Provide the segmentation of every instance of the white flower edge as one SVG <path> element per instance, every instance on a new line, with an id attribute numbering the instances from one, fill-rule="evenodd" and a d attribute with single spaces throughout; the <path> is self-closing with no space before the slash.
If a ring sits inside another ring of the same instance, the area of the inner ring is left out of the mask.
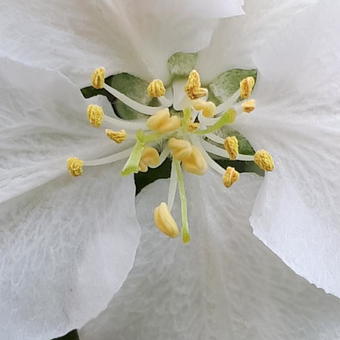
<path id="1" fill-rule="evenodd" d="M 133 265 L 136 249 L 139 242 L 140 228 L 135 215 L 135 189 L 133 178 L 121 178 L 119 172 L 124 163 L 87 169 L 83 177 L 73 178 L 67 172 L 65 159 L 77 151 L 85 155 L 91 153 L 98 155 L 118 148 L 107 141 L 102 132 L 90 126 L 86 118 L 86 103 L 77 88 L 63 76 L 55 72 L 33 68 L 2 58 L 0 75 L 1 91 L 1 106 L 0 113 L 2 124 L 1 149 L 0 154 L 2 160 L 0 182 L 1 189 L 0 218 L 1 229 L 0 248 L 0 266 L 1 270 L 0 289 L 0 338 L 45 340 L 60 336 L 75 328 L 80 327 L 104 309 L 111 298 L 119 289 Z"/>
<path id="2" fill-rule="evenodd" d="M 31 65 L 55 69 L 63 72 L 83 87 L 88 84 L 88 75 L 96 66 L 105 66 L 109 75 L 125 71 L 145 79 L 160 78 L 165 80 L 168 76 L 165 61 L 174 53 L 179 51 L 188 52 L 198 51 L 208 45 L 219 18 L 243 14 L 243 0 L 215 0 L 207 7 L 205 1 L 182 1 L 165 0 L 161 2 L 150 0 L 141 2 L 137 0 L 97 1 L 77 1 L 54 0 L 47 3 L 41 0 L 35 0 L 33 5 L 28 6 L 24 0 L 8 3 L 2 10 L 3 20 L 0 25 L 1 37 L 0 49 L 4 55 Z"/>
<path id="3" fill-rule="evenodd" d="M 316 288 L 293 272 L 252 234 L 248 219 L 262 179 L 255 174 L 242 174 L 242 179 L 227 190 L 221 183 L 221 177 L 210 171 L 205 176 L 199 177 L 190 174 L 186 176 L 192 239 L 190 245 L 183 245 L 180 239 L 171 239 L 161 235 L 154 225 L 150 208 L 158 204 L 160 199 L 166 200 L 169 180 L 160 180 L 145 188 L 137 197 L 137 215 L 142 227 L 141 243 L 137 253 L 135 265 L 120 291 L 112 300 L 108 308 L 97 318 L 86 325 L 80 332 L 81 339 L 88 340 L 127 339 L 156 340 L 205 339 L 212 338 L 219 340 L 229 339 L 238 340 L 250 338 L 255 340 L 272 339 L 283 340 L 287 339 L 316 340 L 323 336 L 328 339 L 335 340 L 339 331 L 340 307 L 337 299 Z M 180 205 L 177 200 L 174 207 L 175 216 L 179 216 Z"/>
<path id="4" fill-rule="evenodd" d="M 269 39 L 257 50 L 253 51 L 252 57 L 260 72 L 255 95 L 258 107 L 254 115 L 238 122 L 237 129 L 247 137 L 254 147 L 265 146 L 275 158 L 276 170 L 272 173 L 267 175 L 258 197 L 250 220 L 255 234 L 296 272 L 327 292 L 340 297 L 339 243 L 340 199 L 340 151 L 339 147 L 340 115 L 339 107 L 340 78 L 338 69 L 340 65 L 340 44 L 336 33 L 340 29 L 338 19 L 339 7 L 331 1 L 325 1 L 293 17 L 290 22 L 281 33 Z"/>

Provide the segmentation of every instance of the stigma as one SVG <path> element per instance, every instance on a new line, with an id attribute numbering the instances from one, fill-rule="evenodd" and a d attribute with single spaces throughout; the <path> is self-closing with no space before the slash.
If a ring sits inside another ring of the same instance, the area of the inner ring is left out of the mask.
<path id="1" fill-rule="evenodd" d="M 223 128 L 234 123 L 238 115 L 255 111 L 255 99 L 251 98 L 255 82 L 254 77 L 247 77 L 240 81 L 239 88 L 224 102 L 217 106 L 214 102 L 208 100 L 208 89 L 202 86 L 200 76 L 197 70 L 191 71 L 183 88 L 186 106 L 182 111 L 174 110 L 171 100 L 166 95 L 168 90 L 161 79 L 153 79 L 146 88 L 146 94 L 151 98 L 156 98 L 160 105 L 155 107 L 141 104 L 124 94 L 105 84 L 105 71 L 104 67 L 99 67 L 91 74 L 91 85 L 98 90 L 104 88 L 127 106 L 141 113 L 144 118 L 137 121 L 129 121 L 121 119 L 116 115 L 106 115 L 102 107 L 91 103 L 87 108 L 86 115 L 88 121 L 94 128 L 103 128 L 103 135 L 112 140 L 116 144 L 121 144 L 117 150 L 96 159 L 82 160 L 76 157 L 68 158 L 66 162 L 68 172 L 73 176 L 77 177 L 86 173 L 86 167 L 102 165 L 124 160 L 125 163 L 121 171 L 121 176 L 127 176 L 142 172 L 148 172 L 150 168 L 157 168 L 169 157 L 171 161 L 171 172 L 168 198 L 168 202 L 161 202 L 154 210 L 154 223 L 159 230 L 170 238 L 175 238 L 180 235 L 184 243 L 188 243 L 191 238 L 189 229 L 188 208 L 185 185 L 185 177 L 189 175 L 203 176 L 210 170 L 221 176 L 221 184 L 228 189 L 241 179 L 240 173 L 233 167 L 229 166 L 224 168 L 217 162 L 216 158 L 236 161 L 252 161 L 260 168 L 265 171 L 271 171 L 275 168 L 272 156 L 262 148 L 250 156 L 240 153 L 239 141 L 236 136 L 223 136 Z M 181 208 L 181 224 L 177 223 L 171 212 L 178 191 Z"/>

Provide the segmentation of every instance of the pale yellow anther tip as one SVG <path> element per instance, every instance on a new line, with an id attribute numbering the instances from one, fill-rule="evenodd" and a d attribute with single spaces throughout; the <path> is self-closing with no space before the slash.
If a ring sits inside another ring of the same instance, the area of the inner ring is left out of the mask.
<path id="1" fill-rule="evenodd" d="M 110 129 L 105 129 L 105 133 L 107 137 L 108 137 L 115 142 L 119 144 L 125 141 L 126 140 L 128 135 L 126 131 L 123 129 L 119 131 L 115 131 Z"/>
<path id="2" fill-rule="evenodd" d="M 195 146 L 192 146 L 192 151 L 190 155 L 182 160 L 183 169 L 188 172 L 194 174 L 198 175 L 202 175 L 207 172 L 208 167 L 207 163 L 200 150 L 200 149 Z"/>
<path id="3" fill-rule="evenodd" d="M 249 113 L 253 111 L 256 107 L 256 101 L 253 99 L 250 100 L 245 102 L 241 104 L 243 112 Z"/>
<path id="4" fill-rule="evenodd" d="M 254 161 L 258 167 L 265 171 L 272 171 L 274 168 L 274 162 L 272 157 L 269 152 L 268 152 L 265 150 L 259 150 L 255 153 L 254 157 Z"/>
<path id="5" fill-rule="evenodd" d="M 176 130 L 180 127 L 181 122 L 179 117 L 177 116 L 170 116 L 170 113 L 168 108 L 167 108 L 157 112 L 157 113 L 153 115 L 147 120 L 146 124 L 149 129 L 155 131 L 162 133 L 165 133 L 170 132 Z"/>
<path id="6" fill-rule="evenodd" d="M 198 122 L 189 122 L 187 127 L 187 131 L 189 132 L 193 132 L 199 129 L 200 125 L 200 123 Z"/>
<path id="7" fill-rule="evenodd" d="M 241 99 L 247 99 L 251 95 L 253 88 L 255 84 L 255 79 L 252 77 L 247 77 L 240 82 L 240 95 Z"/>
<path id="8" fill-rule="evenodd" d="M 168 142 L 168 146 L 174 158 L 178 160 L 182 160 L 190 156 L 192 152 L 193 149 L 191 143 L 188 141 L 183 139 L 179 139 L 172 137 L 174 138 L 170 138 Z"/>
<path id="9" fill-rule="evenodd" d="M 199 73 L 195 70 L 192 70 L 189 75 L 188 78 L 185 88 L 184 88 L 186 93 L 189 98 L 193 100 L 196 99 L 206 96 L 208 94 L 208 90 L 204 88 L 201 87 L 201 82 Z"/>
<path id="10" fill-rule="evenodd" d="M 238 181 L 239 177 L 240 176 L 238 171 L 237 171 L 232 167 L 227 167 L 227 168 L 223 176 L 223 180 L 224 186 L 229 188 L 230 187 L 237 181 Z"/>
<path id="11" fill-rule="evenodd" d="M 148 85 L 147 90 L 147 94 L 151 97 L 160 97 L 165 95 L 166 90 L 162 81 L 163 80 L 157 79 L 155 79 Z"/>
<path id="12" fill-rule="evenodd" d="M 72 158 L 68 158 L 66 164 L 67 164 L 67 168 L 69 172 L 72 176 L 79 176 L 83 174 L 83 171 L 84 161 L 80 160 L 81 159 L 74 157 L 70 157 Z"/>
<path id="13" fill-rule="evenodd" d="M 179 233 L 179 229 L 177 225 L 177 224 L 172 216 L 166 203 L 162 202 L 159 206 L 154 209 L 154 222 L 158 229 L 166 235 L 172 238 L 173 238 L 177 237 Z"/>
<path id="14" fill-rule="evenodd" d="M 157 149 L 153 148 L 155 147 L 146 146 L 143 151 L 142 154 L 139 165 L 139 171 L 142 172 L 146 172 L 148 171 L 148 167 L 151 166 L 156 167 L 160 162 L 160 156 Z"/>
<path id="15" fill-rule="evenodd" d="M 209 118 L 214 117 L 216 113 L 216 106 L 213 102 L 209 101 L 208 102 L 203 100 L 197 100 L 193 102 L 193 106 L 195 110 L 200 111 L 202 111 L 203 116 Z"/>
<path id="16" fill-rule="evenodd" d="M 92 74 L 91 77 L 91 83 L 93 87 L 97 89 L 101 89 L 104 87 L 105 75 L 105 69 L 104 67 L 100 67 L 96 69 L 95 69 Z"/>
<path id="17" fill-rule="evenodd" d="M 239 148 L 238 139 L 234 136 L 230 136 L 225 139 L 224 144 L 225 149 L 227 152 L 229 156 L 230 160 L 236 160 L 238 156 L 239 152 Z"/>
<path id="18" fill-rule="evenodd" d="M 92 125 L 95 127 L 100 127 L 103 121 L 104 117 L 104 112 L 101 106 L 90 104 L 87 108 L 87 117 L 91 125 Z"/>

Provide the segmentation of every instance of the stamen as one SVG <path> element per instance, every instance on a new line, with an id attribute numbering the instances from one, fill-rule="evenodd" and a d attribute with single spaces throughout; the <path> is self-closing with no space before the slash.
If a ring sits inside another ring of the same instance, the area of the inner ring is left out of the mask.
<path id="1" fill-rule="evenodd" d="M 190 242 L 190 236 L 188 220 L 187 207 L 187 203 L 185 190 L 184 179 L 183 175 L 179 161 L 175 160 L 174 161 L 176 169 L 177 178 L 178 182 L 179 194 L 181 202 L 181 206 L 182 226 L 181 231 L 183 244 L 184 243 L 186 243 Z"/>
<path id="2" fill-rule="evenodd" d="M 95 127 L 100 127 L 102 124 L 104 117 L 104 112 L 101 106 L 90 104 L 87 108 L 87 116 L 90 123 L 92 125 Z"/>
<path id="3" fill-rule="evenodd" d="M 169 211 L 168 207 L 166 203 L 162 202 L 159 206 L 154 209 L 154 220 L 155 224 L 161 232 L 162 232 L 166 235 L 173 238 L 178 236 L 179 232 L 178 226 L 177 225 L 174 219 Z"/>
<path id="4" fill-rule="evenodd" d="M 223 149 L 214 145 L 213 145 L 206 141 L 202 140 L 201 143 L 204 149 L 208 152 L 222 157 L 226 158 L 227 155 L 226 154 L 225 149 Z M 254 160 L 254 156 L 252 155 L 248 155 L 238 154 L 237 159 L 237 160 L 246 161 L 252 161 Z"/>
<path id="5" fill-rule="evenodd" d="M 241 99 L 244 99 L 249 98 L 252 92 L 252 90 L 255 84 L 255 79 L 252 77 L 247 77 L 240 82 L 240 95 Z"/>
<path id="6" fill-rule="evenodd" d="M 200 123 L 196 122 L 189 122 L 187 126 L 187 131 L 192 133 L 193 132 L 199 129 L 200 125 Z"/>
<path id="7" fill-rule="evenodd" d="M 193 103 L 193 105 L 194 109 L 198 111 L 202 111 L 203 116 L 209 118 L 211 118 L 215 116 L 216 112 L 216 105 L 212 102 L 211 101 L 207 102 L 202 100 L 198 100 Z"/>
<path id="8" fill-rule="evenodd" d="M 185 91 L 187 95 L 190 99 L 198 99 L 198 98 L 206 96 L 208 93 L 207 89 L 203 88 L 201 88 L 201 83 L 199 74 L 196 70 L 192 70 L 188 76 L 188 80 L 185 87 Z"/>
<path id="9" fill-rule="evenodd" d="M 242 108 L 243 111 L 247 113 L 249 113 L 253 111 L 255 109 L 256 105 L 256 101 L 253 99 L 250 100 L 245 102 L 241 104 Z"/>
<path id="10" fill-rule="evenodd" d="M 154 107 L 141 104 L 125 95 L 112 87 L 104 83 L 104 89 L 106 90 L 126 105 L 135 110 L 141 113 L 148 115 L 152 115 L 165 107 L 163 106 Z"/>
<path id="11" fill-rule="evenodd" d="M 212 141 L 216 143 L 224 145 L 224 141 L 226 141 L 221 137 L 213 133 L 209 133 L 211 134 L 207 134 L 206 137 L 207 137 Z"/>
<path id="12" fill-rule="evenodd" d="M 143 151 L 142 154 L 139 164 L 139 171 L 143 172 L 147 172 L 148 170 L 148 166 L 151 165 L 155 167 L 159 165 L 160 159 L 159 153 L 158 152 L 155 148 L 148 146 L 146 146 Z"/>
<path id="13" fill-rule="evenodd" d="M 170 152 L 168 148 L 166 146 L 162 151 L 159 157 L 159 162 L 158 164 L 154 166 L 155 165 L 149 164 L 149 166 L 147 167 L 151 168 L 155 168 L 161 165 L 167 158 Z"/>
<path id="14" fill-rule="evenodd" d="M 272 157 L 269 152 L 268 152 L 265 150 L 259 150 L 255 153 L 254 157 L 254 161 L 259 168 L 266 171 L 272 171 L 274 168 L 274 162 Z"/>
<path id="15" fill-rule="evenodd" d="M 193 150 L 190 142 L 184 139 L 170 138 L 169 142 L 168 140 L 168 145 L 172 153 L 173 157 L 177 160 L 182 160 L 190 156 Z"/>
<path id="16" fill-rule="evenodd" d="M 115 131 L 110 129 L 105 129 L 105 132 L 107 136 L 115 142 L 119 144 L 126 140 L 128 135 L 127 134 L 125 130 L 123 129 L 119 131 Z"/>
<path id="17" fill-rule="evenodd" d="M 100 67 L 100 68 L 95 69 L 91 76 L 91 83 L 93 87 L 97 89 L 101 89 L 104 87 L 105 75 L 105 69 L 104 67 Z"/>
<path id="18" fill-rule="evenodd" d="M 72 176 L 78 176 L 82 175 L 83 171 L 84 161 L 80 160 L 81 159 L 74 157 L 72 157 L 67 159 L 67 168 L 69 172 Z"/>
<path id="19" fill-rule="evenodd" d="M 202 175 L 207 172 L 208 167 L 206 162 L 200 150 L 200 149 L 195 146 L 192 146 L 192 151 L 190 155 L 182 160 L 183 168 L 185 171 L 198 175 Z"/>
<path id="20" fill-rule="evenodd" d="M 133 130 L 144 129 L 146 128 L 146 124 L 145 120 L 130 121 L 128 120 L 119 119 L 110 117 L 105 115 L 104 118 L 104 122 L 116 128 L 125 128 L 128 130 Z"/>
<path id="21" fill-rule="evenodd" d="M 132 150 L 132 148 L 129 148 L 127 149 L 114 154 L 108 156 L 93 160 L 85 161 L 84 164 L 86 166 L 96 166 L 108 164 L 113 163 L 120 160 L 128 158 Z"/>
<path id="22" fill-rule="evenodd" d="M 157 97 L 157 98 L 165 95 L 166 90 L 162 81 L 163 80 L 157 79 L 155 79 L 149 84 L 147 88 L 147 92 L 150 97 Z"/>
<path id="23" fill-rule="evenodd" d="M 227 167 L 227 168 L 223 176 L 223 182 L 225 186 L 229 188 L 230 187 L 239 179 L 239 172 L 238 172 L 232 167 Z"/>
<path id="24" fill-rule="evenodd" d="M 230 161 L 231 160 L 236 160 L 238 155 L 238 149 L 239 147 L 237 138 L 234 136 L 230 136 L 226 138 L 224 144 L 225 150 L 228 152 Z"/>
<path id="25" fill-rule="evenodd" d="M 208 165 L 219 174 L 223 175 L 225 171 L 225 169 L 223 168 L 209 156 L 205 149 L 202 146 L 198 138 L 199 137 L 193 136 L 191 138 L 193 143 L 201 152 Z M 225 151 L 223 150 L 222 150 L 224 154 L 225 157 Z M 209 145 L 211 144 L 209 143 L 205 143 Z M 204 142 L 203 140 L 202 143 Z M 216 148 L 219 149 L 221 148 Z"/>
<path id="26" fill-rule="evenodd" d="M 224 112 L 232 107 L 237 101 L 240 96 L 240 89 L 238 89 L 235 93 L 230 96 L 226 101 L 216 107 L 216 114 L 219 114 Z"/>
<path id="27" fill-rule="evenodd" d="M 146 123 L 148 128 L 155 131 L 162 133 L 173 131 L 179 128 L 181 123 L 179 117 L 177 116 L 170 116 L 169 108 L 168 110 L 167 108 L 158 112 L 154 115 L 149 118 Z"/>
<path id="28" fill-rule="evenodd" d="M 211 118 L 211 120 L 216 121 L 215 123 L 210 126 L 206 129 L 202 130 L 198 130 L 194 132 L 195 134 L 199 135 L 203 135 L 208 134 L 220 129 L 221 128 L 225 125 L 233 123 L 237 114 L 235 110 L 234 109 L 230 109 L 219 118 L 218 117 L 217 122 L 214 118 Z"/>

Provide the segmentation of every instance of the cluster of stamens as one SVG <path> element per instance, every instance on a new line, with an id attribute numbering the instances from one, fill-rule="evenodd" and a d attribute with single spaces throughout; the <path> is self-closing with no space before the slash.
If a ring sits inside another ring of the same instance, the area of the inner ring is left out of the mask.
<path id="1" fill-rule="evenodd" d="M 150 167 L 154 168 L 159 166 L 169 156 L 172 160 L 172 164 L 168 198 L 168 203 L 162 202 L 154 210 L 154 221 L 157 227 L 165 234 L 170 237 L 177 237 L 180 229 L 171 213 L 178 186 L 178 191 L 181 204 L 182 222 L 181 231 L 183 242 L 189 242 L 190 238 L 183 170 L 194 175 L 204 175 L 209 167 L 221 175 L 224 186 L 228 188 L 238 181 L 240 174 L 232 167 L 222 168 L 210 155 L 215 155 L 233 160 L 253 161 L 262 169 L 266 171 L 273 171 L 274 163 L 270 154 L 264 150 L 259 150 L 253 155 L 243 155 L 239 153 L 239 144 L 236 136 L 221 137 L 219 133 L 224 126 L 233 123 L 238 114 L 249 113 L 255 109 L 255 100 L 250 98 L 255 82 L 254 77 L 247 77 L 241 81 L 239 90 L 232 96 L 233 100 L 230 104 L 224 103 L 217 106 L 212 102 L 207 101 L 208 90 L 202 87 L 199 74 L 196 70 L 191 71 L 184 89 L 189 103 L 180 113 L 174 112 L 171 108 L 172 101 L 165 97 L 166 89 L 162 81 L 158 79 L 152 81 L 147 88 L 147 92 L 150 97 L 158 98 L 161 105 L 157 107 L 150 107 L 137 102 L 105 84 L 105 68 L 98 68 L 92 75 L 92 86 L 96 88 L 104 88 L 127 105 L 149 117 L 147 119 L 134 122 L 106 116 L 102 108 L 96 105 L 89 105 L 87 111 L 87 118 L 91 125 L 98 128 L 105 125 L 105 135 L 115 143 L 125 143 L 128 147 L 122 151 L 95 160 L 83 161 L 74 157 L 67 159 L 67 167 L 71 175 L 76 176 L 82 175 L 85 167 L 106 164 L 125 159 L 127 160 L 120 174 L 124 176 L 140 172 L 147 172 Z"/>

